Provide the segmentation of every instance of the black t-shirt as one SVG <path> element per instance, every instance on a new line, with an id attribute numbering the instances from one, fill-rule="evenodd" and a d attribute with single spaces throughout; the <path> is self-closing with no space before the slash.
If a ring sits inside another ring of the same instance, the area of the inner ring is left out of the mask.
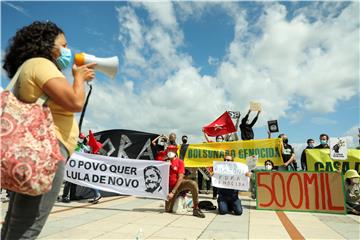
<path id="1" fill-rule="evenodd" d="M 285 144 L 284 142 L 284 149 L 282 153 L 283 162 L 286 163 L 291 157 L 294 152 L 294 151 L 293 147 L 289 144 Z"/>
<path id="2" fill-rule="evenodd" d="M 181 160 L 185 160 L 184 159 L 188 146 L 190 145 L 188 144 L 181 144 L 180 151 L 180 156 L 179 156 Z"/>
<path id="3" fill-rule="evenodd" d="M 164 151 L 165 150 L 165 146 L 163 145 L 156 144 L 155 147 L 156 154 L 157 153 L 161 151 Z"/>

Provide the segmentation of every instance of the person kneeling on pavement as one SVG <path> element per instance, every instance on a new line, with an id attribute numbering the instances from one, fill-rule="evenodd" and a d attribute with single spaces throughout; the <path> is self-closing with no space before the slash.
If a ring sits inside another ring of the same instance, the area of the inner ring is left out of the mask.
<path id="1" fill-rule="evenodd" d="M 218 198 L 217 198 L 219 213 L 221 215 L 227 214 L 232 212 L 236 215 L 242 215 L 243 211 L 241 201 L 238 196 L 238 190 L 233 189 L 217 188 L 218 194 Z M 232 162 L 233 160 L 232 156 L 228 155 L 224 157 L 224 161 L 228 161 Z"/>
<path id="2" fill-rule="evenodd" d="M 360 215 L 360 177 L 357 171 L 352 169 L 346 172 L 344 177 L 345 179 L 345 190 L 346 204 L 347 212 L 353 214 Z"/>
<path id="3" fill-rule="evenodd" d="M 170 162 L 169 185 L 169 190 L 168 199 L 165 203 L 165 211 L 170 213 L 173 212 L 173 209 L 176 198 L 178 197 L 180 193 L 186 191 L 190 191 L 192 195 L 193 205 L 194 205 L 193 210 L 193 215 L 201 218 L 205 218 L 205 216 L 200 209 L 198 205 L 199 201 L 198 196 L 198 188 L 196 183 L 192 180 L 184 179 L 184 175 L 185 171 L 184 162 L 178 158 L 176 154 L 178 147 L 174 145 L 169 145 L 166 150 L 167 154 L 167 158 Z"/>

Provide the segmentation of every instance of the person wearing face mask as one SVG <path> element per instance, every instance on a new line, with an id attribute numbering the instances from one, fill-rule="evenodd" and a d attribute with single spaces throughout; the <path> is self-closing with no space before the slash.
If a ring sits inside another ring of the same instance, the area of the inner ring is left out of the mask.
<path id="1" fill-rule="evenodd" d="M 202 177 L 203 179 L 202 173 L 198 171 L 198 180 L 199 188 L 202 188 Z M 224 141 L 224 137 L 222 135 L 218 135 L 215 137 L 215 141 L 218 142 L 222 142 Z M 213 198 L 214 200 L 217 199 L 217 188 L 213 186 Z M 207 142 L 213 142 L 213 141 L 209 139 L 203 128 L 203 133 L 205 138 Z M 211 184 L 211 180 L 208 180 L 207 185 L 207 194 L 209 189 L 208 184 L 212 185 Z"/>
<path id="2" fill-rule="evenodd" d="M 316 149 L 324 149 L 328 148 L 328 149 L 330 148 L 328 144 L 329 136 L 327 134 L 323 133 L 324 134 L 321 134 L 319 138 L 320 142 L 320 144 L 319 145 L 314 148 Z"/>
<path id="3" fill-rule="evenodd" d="M 165 147 L 167 140 L 166 136 L 162 135 L 158 135 L 152 142 L 153 147 L 154 146 L 156 152 L 155 159 L 156 160 L 164 161 L 166 157 Z"/>
<path id="4" fill-rule="evenodd" d="M 360 177 L 357 171 L 352 169 L 350 169 L 344 174 L 345 181 L 344 185 L 345 185 L 346 204 L 347 212 L 350 213 L 357 214 L 355 215 L 360 215 Z"/>
<path id="5" fill-rule="evenodd" d="M 244 140 L 249 140 L 254 139 L 254 133 L 252 128 L 255 124 L 261 111 L 258 111 L 257 115 L 256 116 L 252 121 L 250 124 L 249 117 L 249 113 L 250 115 L 251 110 L 249 110 L 245 117 L 242 120 L 240 125 L 241 135 L 241 139 Z"/>
<path id="6" fill-rule="evenodd" d="M 252 199 L 256 199 L 256 176 L 255 172 L 259 170 L 255 169 L 254 170 L 250 170 L 252 171 L 248 173 L 248 175 L 250 178 L 250 185 L 251 197 Z M 264 166 L 266 171 L 274 171 L 274 163 L 270 160 L 269 159 L 265 161 Z"/>
<path id="7" fill-rule="evenodd" d="M 218 135 L 215 137 L 215 141 L 218 142 L 223 142 L 224 140 L 224 136 L 220 135 Z M 213 140 L 210 140 L 208 136 L 204 130 L 203 128 L 202 132 L 203 130 L 204 137 L 207 143 L 208 142 L 213 142 Z"/>
<path id="8" fill-rule="evenodd" d="M 219 213 L 221 215 L 227 214 L 233 212 L 235 216 L 236 215 L 242 215 L 243 211 L 241 201 L 238 196 L 239 191 L 238 190 L 232 189 L 218 188 L 218 198 L 217 198 Z M 224 156 L 224 161 L 229 162 L 233 162 L 233 160 L 232 156 L 228 155 Z M 251 177 L 251 173 L 247 173 L 246 176 Z"/>
<path id="9" fill-rule="evenodd" d="M 180 159 L 183 160 L 184 160 L 185 155 L 188 147 L 189 146 L 188 141 L 188 137 L 185 135 L 183 135 L 182 138 L 182 144 L 180 146 L 180 150 L 179 155 L 180 153 Z M 187 176 L 191 175 L 191 171 L 189 169 L 185 169 L 185 176 Z"/>
<path id="10" fill-rule="evenodd" d="M 189 145 L 188 142 L 188 137 L 185 135 L 183 135 L 182 138 L 182 143 L 180 147 L 180 159 L 182 159 L 183 160 L 185 156 L 186 152 L 187 149 Z"/>
<path id="11" fill-rule="evenodd" d="M 170 161 L 169 184 L 169 190 L 168 199 L 165 203 L 165 211 L 171 213 L 173 209 L 175 201 L 179 194 L 185 191 L 190 191 L 192 195 L 192 198 L 194 206 L 193 211 L 193 215 L 200 218 L 204 218 L 205 216 L 201 211 L 198 205 L 199 202 L 198 197 L 198 188 L 196 183 L 192 180 L 184 179 L 185 168 L 184 167 L 184 162 L 178 158 L 176 153 L 178 149 L 178 147 L 174 145 L 169 145 L 166 150 L 167 154 L 167 160 Z"/>
<path id="12" fill-rule="evenodd" d="M 168 145 L 173 145 L 177 146 L 176 139 L 176 134 L 174 133 L 170 133 L 168 139 Z"/>
<path id="13" fill-rule="evenodd" d="M 96 63 L 87 64 L 79 67 L 75 65 L 71 66 L 72 54 L 63 31 L 55 24 L 51 22 L 41 22 L 37 21 L 18 30 L 13 38 L 9 41 L 10 45 L 6 50 L 3 67 L 10 79 L 14 76 L 16 72 L 20 71 L 17 83 L 13 90 L 15 95 L 20 101 L 28 103 L 35 103 L 40 96 L 44 95 L 48 97 L 47 104 L 51 111 L 61 152 L 65 160 L 72 154 L 76 146 L 79 133 L 78 125 L 74 113 L 82 110 L 85 100 L 85 82 L 92 80 L 95 76 L 94 68 Z M 11 194 L 5 221 L 2 226 L 1 239 L 35 239 L 39 235 L 56 200 L 63 180 L 64 172 L 64 161 L 59 161 L 57 165 L 58 169 L 53 180 L 52 189 L 43 195 L 32 196 L 16 193 Z M 72 67 L 73 82 L 71 86 L 62 71 L 68 67 Z"/>
<path id="14" fill-rule="evenodd" d="M 307 171 L 306 153 L 306 150 L 309 149 L 313 149 L 314 147 L 314 140 L 312 139 L 308 139 L 307 142 L 307 146 L 303 151 L 301 155 L 301 167 L 303 171 Z"/>
<path id="15" fill-rule="evenodd" d="M 288 139 L 286 135 L 285 134 L 281 134 L 280 133 L 279 138 L 281 138 L 283 143 L 282 146 L 282 156 L 284 164 L 285 165 L 279 166 L 278 170 L 283 171 L 293 170 L 297 170 L 297 168 L 294 150 L 292 146 L 289 144 L 288 143 Z M 295 164 L 293 165 L 291 164 L 295 162 Z"/>

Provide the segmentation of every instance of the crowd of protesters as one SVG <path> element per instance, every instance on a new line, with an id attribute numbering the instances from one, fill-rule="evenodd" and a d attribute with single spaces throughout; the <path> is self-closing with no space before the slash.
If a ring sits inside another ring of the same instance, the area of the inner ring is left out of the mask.
<path id="1" fill-rule="evenodd" d="M 10 42 L 5 54 L 3 68 L 11 79 L 19 70 L 19 82 L 15 91 L 19 100 L 29 103 L 35 102 L 41 95 L 46 95 L 56 128 L 56 134 L 62 154 L 65 160 L 75 151 L 95 154 L 106 155 L 106 151 L 102 148 L 102 144 L 96 141 L 91 134 L 87 137 L 79 133 L 74 113 L 82 110 L 85 102 L 85 83 L 94 79 L 95 75 L 94 68 L 97 63 L 90 63 L 79 67 L 75 65 L 70 66 L 72 55 L 63 31 L 54 23 L 48 22 L 35 22 L 18 30 Z M 51 191 L 39 196 L 31 196 L 13 192 L 7 193 L 9 198 L 9 206 L 1 232 L 1 239 L 34 239 L 39 235 L 49 215 L 58 195 L 63 181 L 64 169 L 64 162 L 59 160 Z M 173 212 L 173 207 L 177 197 L 187 192 L 191 192 L 193 203 L 193 215 L 202 218 L 206 217 L 200 209 L 198 193 L 203 184 L 204 170 L 198 171 L 198 184 L 186 176 L 191 175 L 191 170 L 186 170 L 183 162 L 188 144 L 188 139 L 186 135 L 182 136 L 179 157 L 177 153 L 179 147 L 176 142 L 176 133 L 170 133 L 168 137 L 161 135 L 152 141 L 157 153 L 155 159 L 163 161 L 170 161 L 169 190 L 165 207 L 166 212 Z M 217 200 L 220 215 L 232 212 L 236 215 L 242 215 L 242 207 L 238 191 L 234 189 L 213 188 L 213 198 Z M 345 175 L 346 202 L 348 213 L 360 214 L 359 174 L 354 170 L 348 170 Z M 271 161 L 265 161 L 265 170 L 298 170 L 296 158 L 293 147 L 289 143 L 289 138 L 283 133 L 278 136 L 282 141 L 281 155 L 284 162 L 282 166 L 275 167 Z M 250 141 L 254 139 L 253 127 L 259 116 L 260 110 L 253 120 L 249 122 L 250 109 L 239 124 L 242 141 Z M 329 148 L 328 142 L 330 137 L 326 134 L 320 134 L 320 145 L 314 147 L 314 140 L 309 138 L 306 149 L 315 148 Z M 69 202 L 75 185 L 65 182 L 62 196 L 58 200 L 64 202 Z M 71 86 L 63 72 L 68 67 L 72 67 L 73 83 Z M 231 135 L 220 134 L 214 137 L 217 143 L 231 140 Z M 89 201 L 96 204 L 102 197 L 98 189 L 92 189 L 94 198 Z M 306 160 L 306 153 L 301 155 L 301 168 L 307 171 Z M 253 173 L 250 172 L 246 175 L 252 179 L 252 197 L 256 198 L 253 188 L 254 184 Z M 206 193 L 210 193 L 211 181 L 209 176 L 206 180 Z M 204 135 L 206 142 L 212 142 L 209 137 L 204 130 Z M 233 161 L 232 156 L 225 156 L 223 161 Z M 77 146 L 75 142 L 80 139 Z M 211 169 L 205 170 L 211 172 Z"/>

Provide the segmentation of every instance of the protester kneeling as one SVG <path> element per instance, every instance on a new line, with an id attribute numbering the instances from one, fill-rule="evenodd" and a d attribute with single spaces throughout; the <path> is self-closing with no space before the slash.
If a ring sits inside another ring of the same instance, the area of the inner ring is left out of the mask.
<path id="1" fill-rule="evenodd" d="M 359 184 L 360 177 L 356 170 L 348 170 L 345 174 L 345 189 L 346 205 L 347 211 L 348 213 L 352 213 L 358 215 L 360 215 L 360 182 Z"/>
<path id="2" fill-rule="evenodd" d="M 242 215 L 243 211 L 241 201 L 238 196 L 239 191 L 234 189 L 230 189 L 218 188 L 218 200 L 217 198 L 219 213 L 221 215 L 227 214 L 232 212 L 236 215 Z M 228 156 L 230 155 L 224 157 L 224 161 L 230 161 L 232 162 L 233 160 L 232 156 Z"/>
<path id="3" fill-rule="evenodd" d="M 190 191 L 192 195 L 193 203 L 194 207 L 193 208 L 193 215 L 202 218 L 206 218 L 199 208 L 198 203 L 199 203 L 198 196 L 198 189 L 197 185 L 194 181 L 190 180 L 185 180 L 184 177 L 185 170 L 183 161 L 177 157 L 176 153 L 178 148 L 174 145 L 170 145 L 166 150 L 167 154 L 167 158 L 170 162 L 169 185 L 169 190 L 168 199 L 165 203 L 165 211 L 172 214 L 175 201 L 179 194 L 185 191 Z"/>

